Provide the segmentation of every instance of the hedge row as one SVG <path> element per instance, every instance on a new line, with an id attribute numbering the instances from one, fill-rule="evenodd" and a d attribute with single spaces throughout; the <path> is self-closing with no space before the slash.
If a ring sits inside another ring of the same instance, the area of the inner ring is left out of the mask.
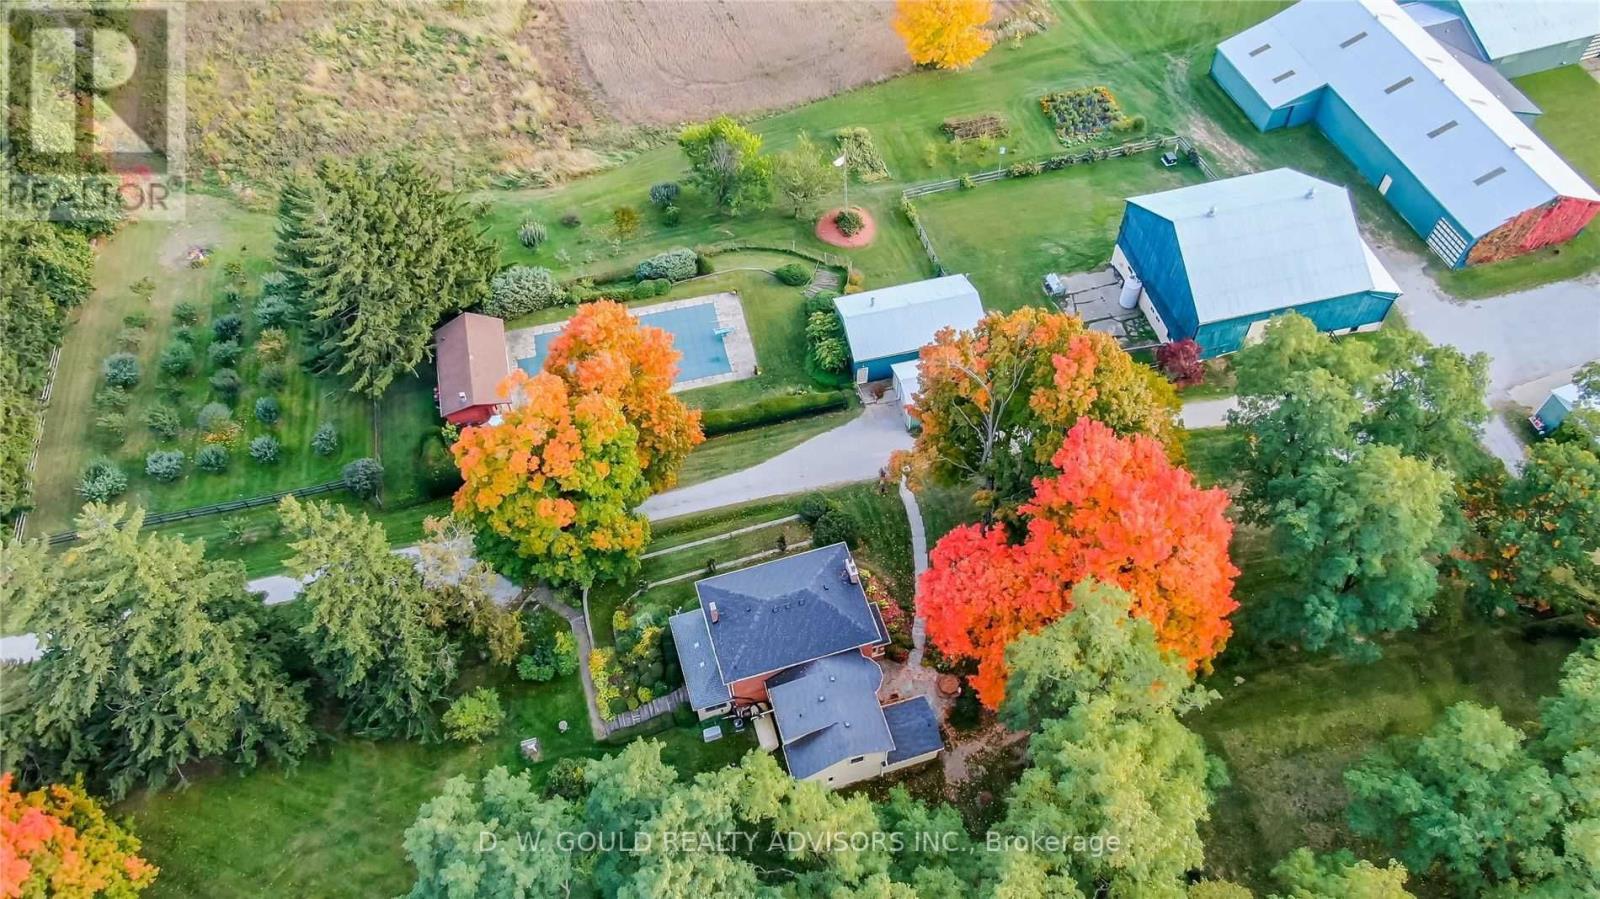
<path id="1" fill-rule="evenodd" d="M 849 404 L 849 391 L 833 391 L 778 395 L 742 405 L 703 411 L 702 426 L 704 434 L 708 437 L 731 433 L 847 408 Z"/>

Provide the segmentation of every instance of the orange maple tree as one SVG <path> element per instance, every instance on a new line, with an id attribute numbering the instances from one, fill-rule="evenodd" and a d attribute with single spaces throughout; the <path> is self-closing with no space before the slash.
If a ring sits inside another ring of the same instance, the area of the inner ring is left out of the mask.
<path id="1" fill-rule="evenodd" d="M 455 513 L 508 542 L 527 563 L 531 573 L 545 580 L 588 587 L 601 577 L 618 578 L 631 574 L 649 535 L 648 522 L 633 511 L 648 494 L 637 450 L 637 430 L 627 422 L 617 399 L 601 393 L 572 393 L 563 379 L 546 372 L 533 376 L 517 370 L 500 386 L 500 395 L 511 403 L 498 424 L 465 428 L 452 449 L 464 481 L 454 498 Z"/>
<path id="2" fill-rule="evenodd" d="M 985 54 L 993 44 L 993 38 L 985 27 L 992 15 L 992 3 L 988 0 L 899 0 L 893 26 L 902 39 L 913 62 L 919 65 L 932 65 L 944 69 L 959 69 L 968 67 Z"/>
<path id="3" fill-rule="evenodd" d="M 107 817 L 99 805 L 78 786 L 56 785 L 24 794 L 13 789 L 11 773 L 0 775 L 0 899 L 28 896 L 48 896 L 81 899 L 103 895 L 132 896 L 152 884 L 159 870 L 137 855 L 140 841 Z"/>
<path id="4" fill-rule="evenodd" d="M 699 410 L 692 410 L 670 392 L 677 375 L 680 353 L 674 349 L 671 335 L 662 329 L 641 324 L 623 305 L 609 300 L 584 304 L 550 346 L 543 370 L 564 379 L 574 393 L 598 393 L 619 401 L 624 417 L 638 430 L 638 451 L 642 470 L 653 491 L 665 489 L 676 481 L 677 471 L 686 455 L 703 440 Z"/>
<path id="5" fill-rule="evenodd" d="M 1153 623 L 1160 646 L 1183 657 L 1192 668 L 1205 665 L 1222 650 L 1232 629 L 1228 617 L 1237 606 L 1230 593 L 1237 570 L 1227 558 L 1232 526 L 1225 516 L 1226 492 L 1198 488 L 1189 472 L 1172 464 L 1160 442 L 1143 435 L 1120 437 L 1100 422 L 1083 418 L 1070 430 L 1051 462 L 1060 474 L 1035 480 L 1033 498 L 1018 509 L 1027 528 L 1020 544 L 1009 541 L 1004 526 L 965 525 L 950 532 L 935 546 L 918 592 L 918 611 L 926 618 L 927 636 L 944 655 L 978 662 L 973 684 L 984 704 L 995 709 L 1005 695 L 1005 648 L 1014 638 L 1047 625 L 1070 609 L 1070 587 L 1088 577 L 1122 588 L 1134 596 L 1133 613 Z"/>

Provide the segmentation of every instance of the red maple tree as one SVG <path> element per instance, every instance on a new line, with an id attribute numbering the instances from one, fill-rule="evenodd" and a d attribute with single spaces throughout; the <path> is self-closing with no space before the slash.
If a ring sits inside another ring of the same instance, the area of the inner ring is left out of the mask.
<path id="1" fill-rule="evenodd" d="M 1003 698 L 1007 673 L 1003 652 L 1014 638 L 1047 625 L 1070 609 L 1070 587 L 1088 577 L 1126 589 L 1134 598 L 1134 613 L 1152 622 L 1162 647 L 1184 657 L 1192 667 L 1204 666 L 1222 650 L 1232 629 L 1227 617 L 1238 605 L 1230 596 L 1237 570 L 1227 558 L 1232 526 L 1224 515 L 1226 492 L 1198 488 L 1189 472 L 1170 463 L 1162 444 L 1146 436 L 1121 437 L 1097 421 L 1085 419 L 1076 423 L 1051 461 L 1060 474 L 1035 480 L 1033 498 L 1019 509 L 1027 530 L 1021 543 L 1010 543 L 1003 526 L 966 525 L 949 532 L 934 548 L 918 594 L 919 612 L 926 618 L 927 636 L 944 655 L 978 662 L 973 684 L 984 704 L 995 709 Z"/>

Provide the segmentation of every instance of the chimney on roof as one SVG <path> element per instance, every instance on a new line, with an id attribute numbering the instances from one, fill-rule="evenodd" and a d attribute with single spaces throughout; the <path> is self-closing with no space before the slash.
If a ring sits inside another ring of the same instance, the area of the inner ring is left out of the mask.
<path id="1" fill-rule="evenodd" d="M 1311 199 L 1315 197 L 1316 193 L 1316 188 L 1314 185 L 1309 188 L 1305 194 L 1305 199 Z"/>
<path id="2" fill-rule="evenodd" d="M 1208 217 L 1215 217 L 1217 212 L 1217 207 L 1214 205 L 1207 210 L 1206 215 Z"/>
<path id="3" fill-rule="evenodd" d="M 720 614 L 717 606 L 715 602 L 710 602 L 708 605 L 709 617 L 712 624 L 718 623 L 720 619 Z"/>
<path id="4" fill-rule="evenodd" d="M 859 571 L 852 557 L 846 556 L 845 563 L 845 570 L 848 580 L 853 584 L 860 584 L 860 579 Z"/>

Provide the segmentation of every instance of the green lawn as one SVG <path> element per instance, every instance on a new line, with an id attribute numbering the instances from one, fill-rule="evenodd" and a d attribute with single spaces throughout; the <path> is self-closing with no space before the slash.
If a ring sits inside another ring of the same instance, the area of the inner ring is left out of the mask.
<path id="1" fill-rule="evenodd" d="M 947 191 L 916 200 L 921 219 L 947 271 L 969 273 L 987 308 L 1006 311 L 1047 302 L 1041 282 L 1048 272 L 1069 273 L 1100 267 L 1108 262 L 1121 220 L 1125 197 L 1199 183 L 1205 179 L 1198 169 L 1187 164 L 1165 169 L 1154 152 L 1131 157 L 1082 164 L 1024 179 L 1009 179 L 964 190 Z"/>
<path id="2" fill-rule="evenodd" d="M 1600 103 L 1600 84 L 1581 66 L 1572 65 L 1521 78 L 1515 84 L 1545 112 L 1535 120 L 1534 129 L 1592 184 L 1600 181 Z M 1600 267 L 1600 227 L 1591 225 L 1576 240 L 1512 260 L 1453 271 L 1436 273 L 1443 289 L 1462 297 L 1482 297 L 1580 276 Z"/>
<path id="3" fill-rule="evenodd" d="M 282 418 L 271 427 L 257 422 L 252 409 L 256 398 L 267 393 L 254 382 L 259 366 L 252 348 L 257 331 L 250 314 L 258 276 L 269 268 L 274 220 L 204 196 L 191 196 L 186 222 L 133 222 L 104 244 L 97 253 L 94 295 L 75 314 L 63 344 L 61 362 L 45 424 L 35 484 L 37 508 L 29 517 L 29 534 L 44 535 L 68 529 L 81 501 L 73 490 L 86 463 L 99 454 L 115 458 L 129 476 L 130 488 L 124 499 L 153 511 L 175 510 L 337 480 L 343 463 L 370 453 L 371 407 L 336 382 L 310 376 L 291 357 L 284 365 L 285 385 L 272 392 L 281 402 Z M 193 455 L 201 444 L 193 422 L 198 407 L 217 398 L 207 381 L 213 370 L 206 357 L 212 319 L 231 312 L 246 319 L 245 352 L 236 367 L 245 387 L 232 407 L 244 435 L 225 474 L 209 474 L 193 469 Z M 93 397 L 102 384 L 101 359 L 117 350 L 124 317 L 137 312 L 151 317 L 138 351 L 143 377 L 132 392 L 126 441 L 118 446 L 95 435 Z M 202 309 L 196 332 L 197 361 L 192 376 L 173 382 L 158 374 L 157 358 L 171 339 L 173 307 L 184 301 Z M 144 455 L 157 448 L 183 450 L 190 464 L 183 478 L 167 485 L 144 475 Z M 176 408 L 185 429 L 175 442 L 159 443 L 143 424 L 143 412 L 161 402 Z M 262 466 L 250 459 L 244 445 L 253 436 L 271 433 L 282 442 L 282 456 L 276 464 Z M 223 298 L 224 264 L 232 260 L 243 263 L 251 285 L 242 301 L 233 305 Z M 310 451 L 310 436 L 323 421 L 338 427 L 341 449 L 327 458 Z M 190 245 L 208 245 L 216 250 L 208 267 L 193 270 L 182 261 Z M 131 285 L 148 276 L 157 287 L 149 303 L 132 293 Z"/>
<path id="4" fill-rule="evenodd" d="M 476 671 L 463 678 L 462 691 L 490 679 L 508 708 L 508 723 L 502 732 L 482 745 L 386 743 L 344 739 L 321 745 L 293 770 L 266 769 L 242 776 L 222 770 L 199 775 L 187 789 L 136 795 L 119 806 L 143 841 L 143 854 L 163 869 L 150 897 L 275 896 L 362 897 L 401 894 L 409 888 L 412 873 L 401 848 L 401 836 L 420 808 L 453 775 L 476 777 L 495 765 L 530 770 L 539 782 L 556 759 L 567 757 L 596 757 L 619 748 L 594 742 L 576 675 L 543 686 L 522 683 L 513 677 Z M 671 727 L 652 737 L 665 743 L 664 758 L 686 778 L 736 762 L 754 744 L 746 734 L 730 733 L 715 743 L 703 743 L 698 727 Z M 528 767 L 517 752 L 520 739 L 538 735 L 544 745 L 543 762 Z M 564 735 L 556 727 L 561 719 L 572 725 Z"/>
<path id="5" fill-rule="evenodd" d="M 680 470 L 678 485 L 684 486 L 712 479 L 750 467 L 788 450 L 821 433 L 843 425 L 861 414 L 860 406 L 760 428 L 710 438 L 690 453 Z"/>
<path id="6" fill-rule="evenodd" d="M 1530 643 L 1512 628 L 1446 634 L 1410 633 L 1384 642 L 1384 659 L 1369 665 L 1354 665 L 1319 655 L 1293 660 L 1278 656 L 1266 664 L 1222 670 L 1208 680 L 1223 698 L 1188 720 L 1227 765 L 1233 784 L 1221 791 L 1204 835 L 1210 872 L 1264 889 L 1268 869 L 1296 846 L 1309 845 L 1321 851 L 1347 846 L 1376 859 L 1382 851 L 1355 838 L 1345 826 L 1342 772 L 1389 736 L 1419 733 L 1432 725 L 1447 706 L 1468 699 L 1500 708 L 1508 721 L 1523 727 L 1535 717 L 1538 698 L 1554 691 L 1560 664 L 1574 643 L 1554 638 Z M 1447 895 L 1431 888 L 1419 895 Z M 1425 886 L 1413 878 L 1412 889 Z"/>

